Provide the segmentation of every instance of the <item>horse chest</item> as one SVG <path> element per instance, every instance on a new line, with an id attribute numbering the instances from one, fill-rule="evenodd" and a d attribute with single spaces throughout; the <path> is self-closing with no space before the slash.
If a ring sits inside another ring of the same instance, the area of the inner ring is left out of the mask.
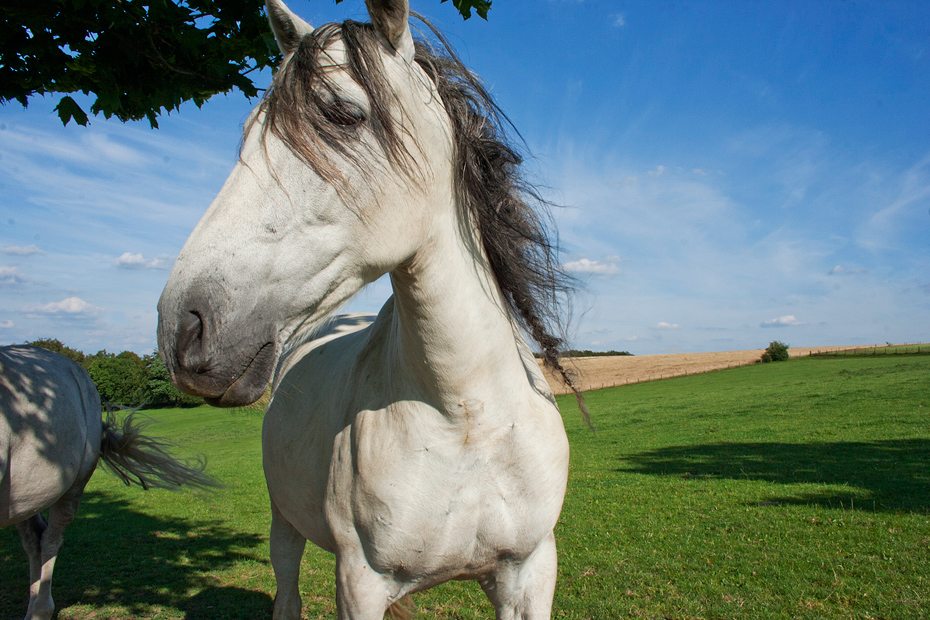
<path id="1" fill-rule="evenodd" d="M 555 525 L 564 493 L 568 451 L 556 436 L 554 441 L 538 442 L 535 431 L 510 424 L 484 431 L 457 429 L 453 432 L 392 434 L 387 428 L 367 427 L 363 419 L 356 430 L 337 444 L 333 457 L 332 488 L 338 490 L 327 504 L 328 516 L 341 529 L 355 531 L 372 567 L 380 572 L 404 574 L 406 579 L 439 575 L 474 576 L 502 558 L 523 559 Z"/>

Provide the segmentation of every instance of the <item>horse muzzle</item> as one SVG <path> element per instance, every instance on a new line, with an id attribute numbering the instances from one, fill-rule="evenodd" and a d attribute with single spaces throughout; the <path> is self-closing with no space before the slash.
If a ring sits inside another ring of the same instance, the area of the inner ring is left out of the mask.
<path id="1" fill-rule="evenodd" d="M 208 404 L 223 407 L 243 406 L 256 401 L 262 396 L 270 381 L 277 358 L 276 331 L 271 325 L 263 325 L 253 317 L 218 317 L 204 301 L 192 295 L 174 311 L 167 310 L 168 302 L 164 294 L 159 303 L 158 339 L 160 348 L 172 381 L 182 392 L 204 398 Z"/>

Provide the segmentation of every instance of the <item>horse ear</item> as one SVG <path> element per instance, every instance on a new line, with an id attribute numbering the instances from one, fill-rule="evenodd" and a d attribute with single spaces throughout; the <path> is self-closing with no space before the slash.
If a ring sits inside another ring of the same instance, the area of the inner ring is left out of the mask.
<path id="1" fill-rule="evenodd" d="M 409 62 L 413 62 L 415 51 L 413 40 L 409 25 L 409 0 L 365 0 L 372 23 L 393 49 Z"/>
<path id="2" fill-rule="evenodd" d="M 266 11 L 269 21 L 280 51 L 286 56 L 294 52 L 305 35 L 312 33 L 313 27 L 295 14 L 280 0 L 266 0 Z"/>

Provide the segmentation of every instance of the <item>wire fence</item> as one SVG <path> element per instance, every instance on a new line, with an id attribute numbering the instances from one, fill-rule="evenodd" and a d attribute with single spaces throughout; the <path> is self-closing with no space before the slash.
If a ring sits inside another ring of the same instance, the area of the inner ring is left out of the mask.
<path id="1" fill-rule="evenodd" d="M 811 351 L 808 356 L 813 357 L 865 357 L 895 355 L 923 355 L 930 354 L 930 344 L 926 343 L 906 344 L 894 344 L 877 345 L 822 351 Z"/>

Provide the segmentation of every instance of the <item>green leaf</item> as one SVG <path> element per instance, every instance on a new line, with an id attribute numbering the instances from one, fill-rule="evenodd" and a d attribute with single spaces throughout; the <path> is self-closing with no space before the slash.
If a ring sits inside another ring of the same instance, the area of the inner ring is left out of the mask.
<path id="1" fill-rule="evenodd" d="M 454 5 L 459 11 L 465 20 L 470 19 L 472 8 L 482 18 L 487 20 L 487 15 L 492 3 L 491 0 L 452 0 Z M 441 0 L 441 2 L 445 2 L 448 0 Z"/>
<path id="2" fill-rule="evenodd" d="M 65 95 L 59 102 L 55 109 L 58 113 L 60 119 L 65 127 L 72 118 L 76 123 L 85 127 L 88 123 L 88 116 L 76 102 L 75 102 L 72 97 Z"/>

